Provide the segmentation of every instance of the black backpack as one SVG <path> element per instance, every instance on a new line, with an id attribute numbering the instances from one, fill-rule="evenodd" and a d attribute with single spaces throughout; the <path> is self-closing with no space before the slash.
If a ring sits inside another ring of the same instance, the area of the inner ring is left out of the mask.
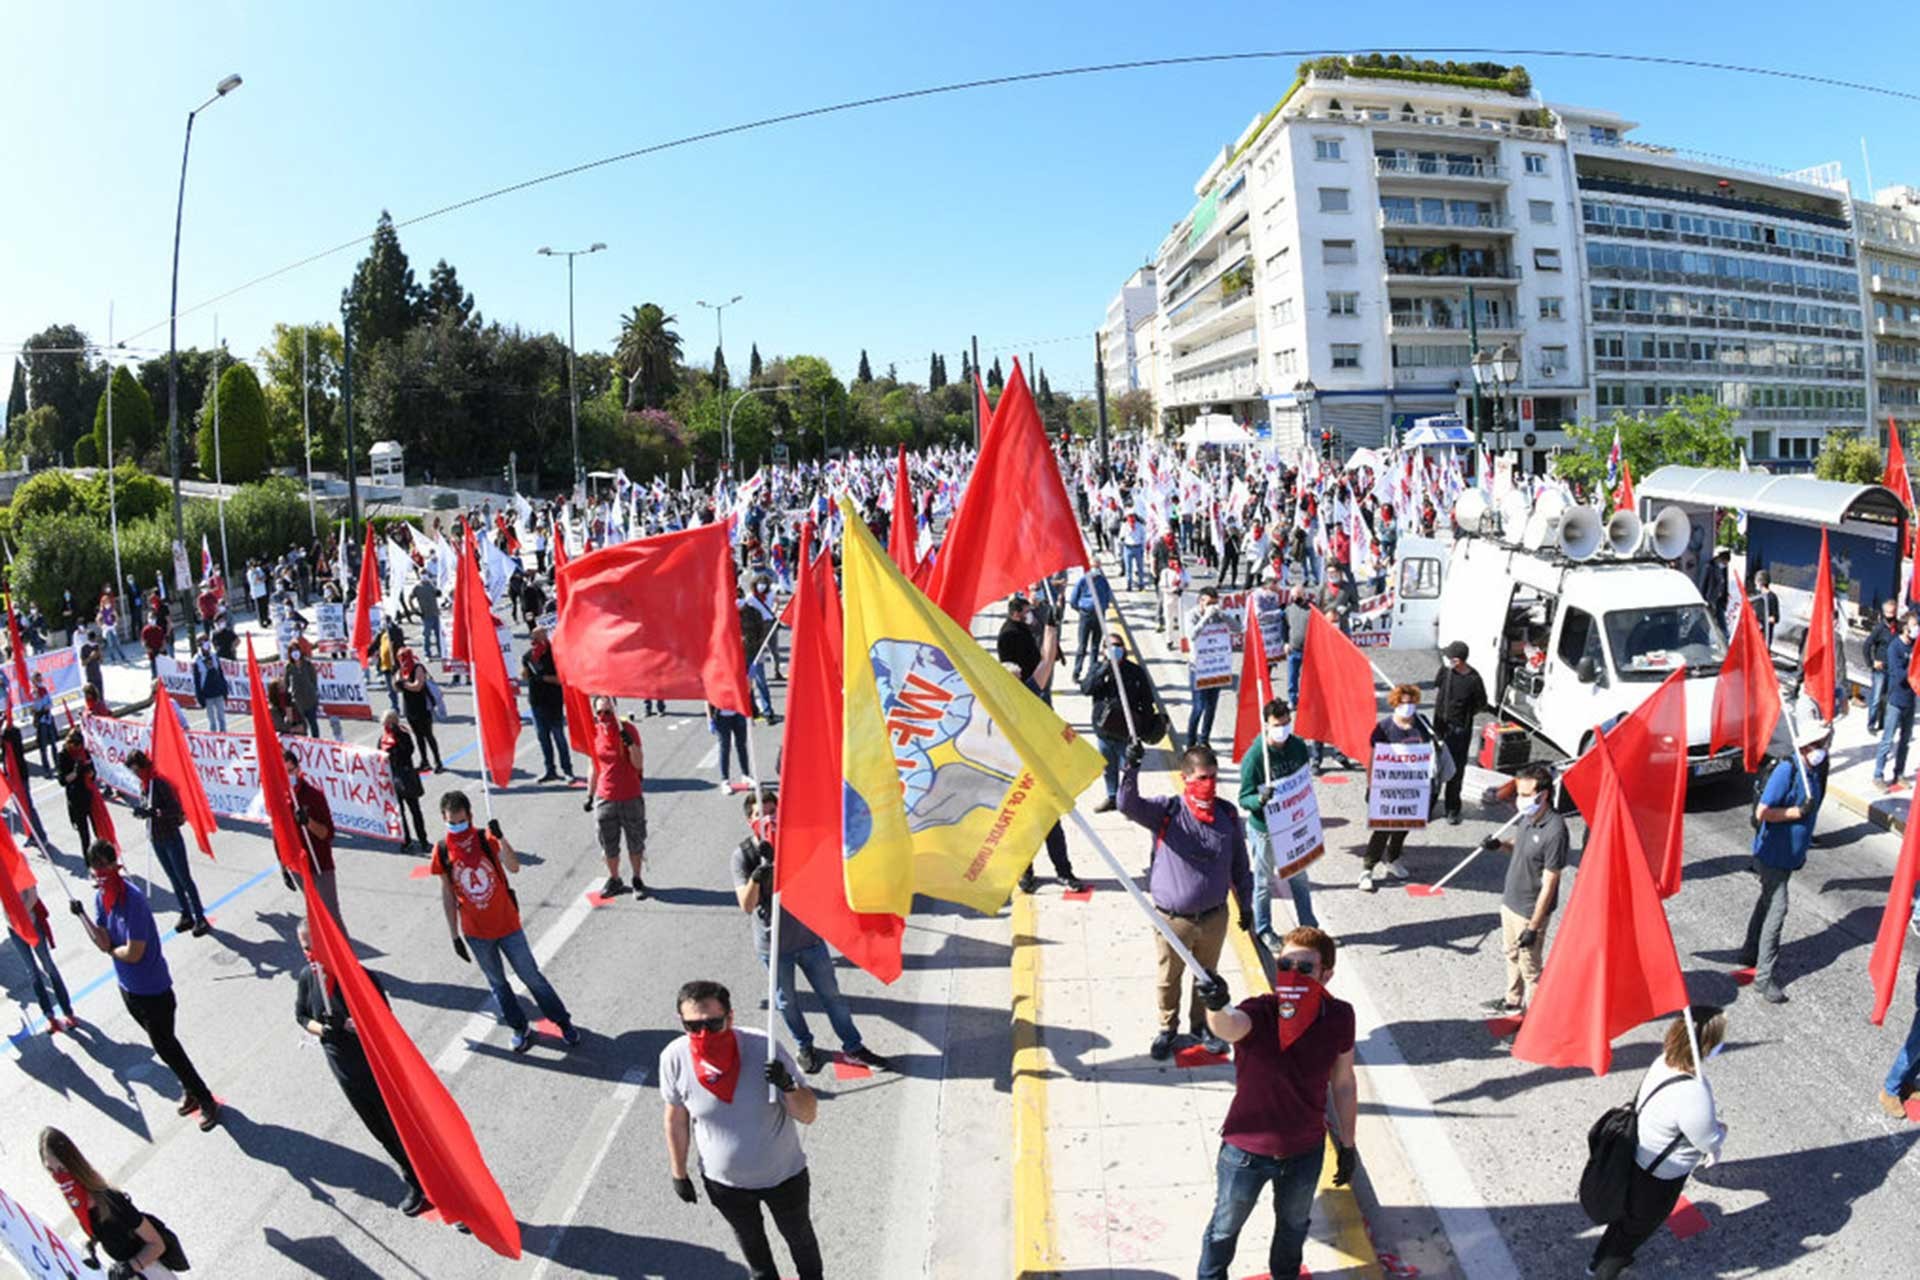
<path id="1" fill-rule="evenodd" d="M 1618 1222 L 1626 1215 L 1628 1191 L 1637 1156 L 1639 1107 L 1632 1101 L 1608 1109 L 1594 1122 L 1589 1132 L 1589 1158 L 1581 1174 L 1578 1191 L 1579 1204 L 1593 1222 L 1603 1226 Z M 1657 1168 L 1683 1140 L 1678 1134 L 1649 1167 Z M 1663 1089 L 1689 1076 L 1675 1076 L 1659 1084 L 1648 1095 L 1648 1103 Z"/>

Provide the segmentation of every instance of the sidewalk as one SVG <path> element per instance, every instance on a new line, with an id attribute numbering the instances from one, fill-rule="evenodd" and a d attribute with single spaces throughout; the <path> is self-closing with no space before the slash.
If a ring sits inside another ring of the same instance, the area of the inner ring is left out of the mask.
<path id="1" fill-rule="evenodd" d="M 1043 855 L 1035 871 L 1044 878 L 1039 892 L 1014 901 L 1015 1274 L 1033 1280 L 1042 1276 L 1104 1277 L 1121 1280 L 1191 1276 L 1214 1201 L 1218 1132 L 1234 1093 L 1233 1066 L 1192 1046 L 1163 1064 L 1147 1054 L 1155 1030 L 1156 952 L 1152 929 L 1098 853 L 1076 831 L 1069 840 L 1074 866 L 1090 892 L 1070 899 L 1053 880 Z M 1353 1190 L 1332 1188 L 1329 1156 L 1315 1208 L 1304 1264 L 1313 1276 L 1378 1277 L 1390 1274 L 1375 1255 Z M 1122 593 L 1120 609 L 1130 648 L 1161 689 L 1176 727 L 1185 723 L 1185 662 L 1167 652 L 1149 623 L 1150 597 Z M 1142 882 L 1149 847 L 1147 834 L 1116 812 L 1091 813 L 1105 791 L 1096 784 L 1082 799 L 1082 813 L 1132 876 Z M 1252 940 L 1235 924 L 1219 967 L 1236 1000 L 1271 989 Z M 1263 1276 L 1272 1229 L 1272 1209 L 1265 1196 L 1241 1234 L 1233 1275 Z M 1141 782 L 1149 794 L 1173 794 L 1179 787 L 1172 744 L 1164 739 L 1150 751 Z M 1070 652 L 1053 680 L 1055 708 L 1070 724 L 1086 726 L 1091 708 L 1072 680 Z M 1232 704 L 1224 697 L 1216 739 L 1231 735 Z"/>
<path id="2" fill-rule="evenodd" d="M 1897 833 L 1904 833 L 1914 790 L 1914 765 L 1920 761 L 1920 739 L 1911 744 L 1908 756 L 1908 772 L 1899 790 L 1890 792 L 1879 786 L 1873 767 L 1880 736 L 1868 731 L 1866 707 L 1857 703 L 1837 722 L 1830 752 L 1831 764 L 1828 781 L 1829 798 L 1877 827 Z"/>

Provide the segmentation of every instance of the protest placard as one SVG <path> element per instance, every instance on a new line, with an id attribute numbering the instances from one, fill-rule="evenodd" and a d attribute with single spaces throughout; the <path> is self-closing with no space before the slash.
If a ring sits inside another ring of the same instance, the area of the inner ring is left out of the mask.
<path id="1" fill-rule="evenodd" d="M 1384 742 L 1374 744 L 1368 803 L 1368 826 L 1374 829 L 1418 829 L 1427 825 L 1430 808 L 1434 765 L 1434 747 L 1432 743 L 1410 742 Z"/>
<path id="2" fill-rule="evenodd" d="M 87 1274 L 82 1259 L 48 1223 L 5 1191 L 0 1189 L 0 1240 L 29 1280 L 74 1280 Z"/>
<path id="3" fill-rule="evenodd" d="M 1230 687 L 1234 680 L 1234 647 L 1232 633 L 1224 620 L 1218 620 L 1197 630 L 1193 638 L 1192 664 L 1195 689 L 1203 689 Z"/>
<path id="4" fill-rule="evenodd" d="M 1320 858 L 1325 852 L 1324 833 L 1311 771 L 1305 767 L 1274 781 L 1272 796 L 1264 812 L 1274 869 L 1272 883 L 1277 892 L 1286 878 L 1297 873 Z"/>
<path id="5" fill-rule="evenodd" d="M 1232 652 L 1239 652 L 1244 644 L 1243 628 L 1248 592 L 1244 590 L 1220 591 L 1219 600 L 1221 618 L 1230 631 Z M 1192 646 L 1191 626 L 1193 617 L 1202 603 L 1196 591 L 1183 591 L 1179 597 L 1180 610 L 1181 646 L 1183 651 L 1190 651 Z M 1270 654 L 1279 652 L 1277 644 L 1269 648 Z"/>

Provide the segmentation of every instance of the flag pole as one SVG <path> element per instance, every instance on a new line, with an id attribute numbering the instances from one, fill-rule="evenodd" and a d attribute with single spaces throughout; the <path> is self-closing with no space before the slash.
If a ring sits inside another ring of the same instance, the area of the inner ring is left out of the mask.
<path id="1" fill-rule="evenodd" d="M 1121 864 L 1113 852 L 1076 807 L 1069 812 L 1085 838 L 1090 841 L 1120 883 L 1170 948 L 1197 978 L 1210 972 L 1201 965 Z"/>
<path id="2" fill-rule="evenodd" d="M 1517 813 L 1504 823 L 1493 833 L 1477 845 L 1472 852 L 1437 882 L 1425 888 L 1425 895 L 1430 896 L 1439 893 L 1443 887 L 1470 863 L 1489 847 L 1489 841 L 1495 841 L 1518 822 L 1521 815 Z"/>
<path id="3" fill-rule="evenodd" d="M 1697 1028 L 1693 1014 L 1691 998 L 1683 1009 L 1683 1014 L 1693 1061 L 1695 1078 L 1704 1084 L 1704 1062 L 1700 1050 Z"/>
<path id="4" fill-rule="evenodd" d="M 1787 721 L 1789 733 L 1789 748 L 1796 765 L 1804 792 L 1810 800 L 1812 792 L 1810 779 L 1804 759 L 1797 744 L 1798 736 L 1797 719 L 1784 690 L 1776 678 L 1775 685 L 1782 709 Z"/>
<path id="5" fill-rule="evenodd" d="M 772 892 L 769 928 L 769 944 L 767 964 L 767 1053 L 769 1062 L 777 1060 L 775 1021 L 777 1010 L 777 971 L 782 917 L 781 894 L 777 887 Z M 753 791 L 753 819 L 761 818 L 763 789 L 757 774 L 753 744 L 752 718 L 748 715 L 744 734 L 746 746 L 746 774 Z M 769 1082 L 767 1099 L 770 1103 L 778 1101 L 778 1089 Z"/>

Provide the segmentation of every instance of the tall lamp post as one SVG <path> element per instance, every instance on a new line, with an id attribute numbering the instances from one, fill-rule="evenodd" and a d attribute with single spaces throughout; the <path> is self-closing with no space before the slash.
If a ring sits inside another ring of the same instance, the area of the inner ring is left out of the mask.
<path id="1" fill-rule="evenodd" d="M 1297 403 L 1301 406 L 1303 426 L 1304 443 L 1311 447 L 1316 443 L 1313 429 L 1312 412 L 1318 389 L 1309 378 L 1295 383 L 1292 389 Z M 1324 458 L 1325 452 L 1323 447 L 1322 452 Z"/>
<path id="2" fill-rule="evenodd" d="M 772 392 L 794 391 L 801 389 L 800 384 L 788 384 L 779 386 L 766 386 L 744 389 L 742 393 L 727 410 L 724 427 L 725 454 L 729 470 L 731 473 L 734 460 L 733 442 L 731 427 L 734 413 L 745 399 L 751 395 Z"/>
<path id="3" fill-rule="evenodd" d="M 603 242 L 595 242 L 585 249 L 575 250 L 555 250 L 544 245 L 537 252 L 543 256 L 563 256 L 567 259 L 569 303 L 569 362 L 568 366 L 573 478 L 573 484 L 578 487 L 582 479 L 578 416 L 578 401 L 575 368 L 576 360 L 574 314 L 574 258 L 605 250 L 608 246 Z"/>
<path id="4" fill-rule="evenodd" d="M 1470 363 L 1477 394 L 1485 394 L 1493 399 L 1494 424 L 1497 437 L 1497 452 L 1505 453 L 1506 397 L 1519 378 L 1521 359 L 1519 352 L 1509 343 L 1504 343 L 1494 352 L 1482 350 L 1475 353 Z"/>
<path id="5" fill-rule="evenodd" d="M 187 114 L 176 210 L 176 220 L 172 261 L 169 326 L 168 408 L 170 464 L 176 548 L 184 548 L 184 526 L 181 487 L 181 446 L 178 418 L 178 374 L 177 335 L 179 262 L 184 205 L 184 193 L 193 123 L 196 116 L 243 83 L 239 74 L 231 74 L 219 81 L 212 96 Z M 183 610 L 186 620 L 189 648 L 195 643 L 194 609 L 190 606 Z"/>

